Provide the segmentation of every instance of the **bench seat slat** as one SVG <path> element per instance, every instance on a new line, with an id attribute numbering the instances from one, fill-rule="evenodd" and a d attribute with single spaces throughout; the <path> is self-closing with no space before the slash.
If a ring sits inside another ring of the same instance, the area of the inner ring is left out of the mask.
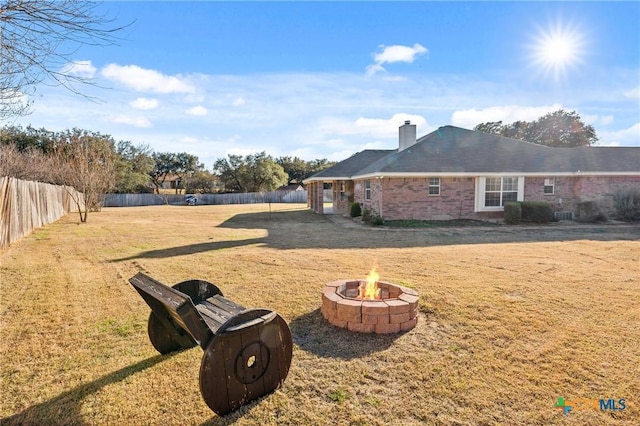
<path id="1" fill-rule="evenodd" d="M 215 295 L 207 299 L 202 301 L 196 305 L 196 307 L 209 327 L 211 328 L 214 333 L 226 322 L 240 312 L 244 311 L 246 308 L 232 302 L 220 295 Z"/>
<path id="2" fill-rule="evenodd" d="M 226 318 L 228 318 L 236 314 L 234 313 L 236 312 L 229 311 L 225 309 L 223 309 L 216 305 L 212 303 L 207 300 L 205 300 L 199 303 L 203 308 L 213 312 L 217 315 Z"/>
<path id="3" fill-rule="evenodd" d="M 215 333 L 220 327 L 228 318 L 225 316 L 218 315 L 216 312 L 212 311 L 202 304 L 197 304 L 196 308 L 203 318 L 209 327 Z"/>
<path id="4" fill-rule="evenodd" d="M 216 295 L 209 298 L 204 301 L 211 305 L 211 309 L 216 311 L 221 310 L 230 314 L 230 315 L 234 315 L 240 312 L 245 310 L 245 308 L 220 295 Z"/>

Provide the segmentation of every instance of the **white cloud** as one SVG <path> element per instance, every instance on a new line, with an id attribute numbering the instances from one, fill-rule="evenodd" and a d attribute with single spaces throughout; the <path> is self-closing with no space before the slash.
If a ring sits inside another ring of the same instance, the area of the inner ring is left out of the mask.
<path id="1" fill-rule="evenodd" d="M 372 64 L 366 67 L 366 74 L 370 76 L 376 74 L 377 72 L 381 72 L 386 71 L 385 68 L 378 64 Z"/>
<path id="2" fill-rule="evenodd" d="M 628 128 L 616 131 L 606 131 L 598 133 L 599 139 L 596 145 L 599 146 L 633 146 L 638 147 L 640 144 L 640 123 L 637 123 Z"/>
<path id="3" fill-rule="evenodd" d="M 318 127 L 320 132 L 327 135 L 356 135 L 373 137 L 378 139 L 393 138 L 398 137 L 398 129 L 407 119 L 417 126 L 418 135 L 426 133 L 428 128 L 427 122 L 422 116 L 403 113 L 396 113 L 391 118 L 387 119 L 359 117 L 356 120 L 350 121 L 334 117 L 322 119 Z"/>
<path id="4" fill-rule="evenodd" d="M 596 115 L 582 115 L 581 118 L 584 123 L 589 124 L 594 126 L 599 124 L 602 125 L 608 125 L 614 122 L 614 117 L 611 115 L 606 115 L 602 116 Z"/>
<path id="5" fill-rule="evenodd" d="M 91 60 L 80 60 L 71 62 L 65 65 L 61 71 L 61 73 L 81 78 L 85 78 L 90 79 L 94 77 L 97 70 L 92 64 Z"/>
<path id="6" fill-rule="evenodd" d="M 208 110 L 205 107 L 201 106 L 197 106 L 190 108 L 185 111 L 186 114 L 196 116 L 204 116 L 208 114 Z"/>
<path id="7" fill-rule="evenodd" d="M 120 115 L 110 117 L 110 121 L 116 123 L 125 124 L 141 128 L 148 128 L 152 126 L 152 123 L 145 117 L 138 117 L 126 115 Z"/>
<path id="8" fill-rule="evenodd" d="M 412 64 L 417 56 L 428 53 L 428 50 L 423 46 L 417 43 L 412 46 L 395 45 L 389 46 L 380 45 L 381 51 L 375 54 L 374 55 L 374 64 L 370 65 L 366 68 L 368 76 L 380 71 L 385 71 L 383 64 L 388 63 L 403 62 Z"/>
<path id="9" fill-rule="evenodd" d="M 233 106 L 240 106 L 245 105 L 246 101 L 242 98 L 241 97 L 234 99 L 232 103 Z"/>
<path id="10" fill-rule="evenodd" d="M 614 117 L 611 115 L 605 115 L 607 116 L 603 116 L 599 117 L 599 122 L 604 125 L 608 125 L 614 122 Z"/>
<path id="11" fill-rule="evenodd" d="M 104 77 L 121 83 L 137 91 L 145 92 L 164 93 L 191 93 L 195 91 L 194 87 L 186 81 L 184 77 L 180 75 L 174 76 L 168 76 L 154 70 L 146 69 L 133 65 L 122 66 L 115 64 L 110 64 L 102 69 L 101 73 Z"/>
<path id="12" fill-rule="evenodd" d="M 390 119 L 385 119 L 359 118 L 354 123 L 356 128 L 375 137 L 384 138 L 390 138 L 398 135 L 398 128 L 408 120 L 413 124 L 417 125 L 418 134 L 425 133 L 425 129 L 427 126 L 427 122 L 422 116 L 402 113 L 398 113 L 393 115 Z"/>
<path id="13" fill-rule="evenodd" d="M 517 121 L 533 121 L 548 113 L 556 111 L 562 108 L 558 103 L 552 105 L 540 106 L 536 107 L 515 105 L 495 106 L 482 109 L 471 109 L 455 111 L 452 115 L 451 119 L 451 123 L 455 126 L 471 129 L 480 123 L 501 121 L 505 124 L 509 124 Z"/>
<path id="14" fill-rule="evenodd" d="M 197 138 L 193 137 L 185 136 L 187 137 L 182 137 L 180 140 L 181 143 L 186 144 L 197 144 L 202 141 L 201 140 Z"/>
<path id="15" fill-rule="evenodd" d="M 149 110 L 154 109 L 158 107 L 159 103 L 157 99 L 143 98 L 138 98 L 128 104 L 135 109 L 145 110 Z"/>
<path id="16" fill-rule="evenodd" d="M 638 86 L 624 93 L 625 97 L 635 99 L 640 99 L 640 86 Z"/>

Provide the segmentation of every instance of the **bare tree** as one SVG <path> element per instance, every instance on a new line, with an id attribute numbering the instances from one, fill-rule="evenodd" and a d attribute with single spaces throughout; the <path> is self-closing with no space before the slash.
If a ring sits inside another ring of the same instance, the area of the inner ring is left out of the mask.
<path id="1" fill-rule="evenodd" d="M 60 142 L 57 148 L 56 157 L 58 165 L 59 179 L 57 183 L 74 188 L 83 195 L 84 199 L 80 198 L 81 194 L 69 192 L 78 208 L 81 222 L 87 222 L 88 211 L 95 211 L 100 209 L 105 194 L 115 187 L 116 165 L 116 154 L 112 137 L 74 128 L 73 130 L 64 132 L 59 135 Z"/>
<path id="2" fill-rule="evenodd" d="M 25 180 L 52 183 L 56 183 L 56 176 L 52 173 L 55 169 L 54 165 L 54 161 L 52 157 L 44 154 L 41 150 L 31 147 L 21 152 L 16 145 L 6 144 L 0 144 L 0 175 Z"/>
<path id="3" fill-rule="evenodd" d="M 36 85 L 44 82 L 63 86 L 77 94 L 83 95 L 76 87 L 77 83 L 92 83 L 91 77 L 74 71 L 72 62 L 73 56 L 82 45 L 110 45 L 116 43 L 115 33 L 124 27 L 108 27 L 114 21 L 105 15 L 97 12 L 98 3 L 85 1 L 63 0 L 1 0 L 0 7 L 0 118 L 28 114 L 32 103 L 27 98 L 36 91 Z"/>

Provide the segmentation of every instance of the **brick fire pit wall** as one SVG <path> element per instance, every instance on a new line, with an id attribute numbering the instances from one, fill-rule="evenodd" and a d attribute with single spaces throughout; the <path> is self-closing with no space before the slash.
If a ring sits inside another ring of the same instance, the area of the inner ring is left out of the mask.
<path id="1" fill-rule="evenodd" d="M 417 324 L 418 298 L 418 293 L 411 289 L 385 282 L 377 281 L 378 286 L 381 290 L 381 300 L 361 300 L 357 298 L 358 292 L 358 286 L 365 280 L 339 280 L 328 283 L 323 291 L 321 312 L 326 320 L 335 326 L 348 329 L 355 332 L 384 334 L 395 333 L 411 329 Z"/>

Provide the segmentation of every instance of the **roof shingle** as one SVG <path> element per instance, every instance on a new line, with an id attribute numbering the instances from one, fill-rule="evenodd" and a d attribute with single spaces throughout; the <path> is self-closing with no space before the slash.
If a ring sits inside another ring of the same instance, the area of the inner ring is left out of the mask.
<path id="1" fill-rule="evenodd" d="M 523 141 L 452 126 L 444 126 L 416 140 L 416 144 L 402 151 L 394 150 L 364 150 L 308 179 L 315 180 L 332 178 L 349 179 L 360 176 L 388 174 L 421 174 L 458 173 L 462 174 L 521 173 L 561 174 L 572 173 L 640 173 L 640 147 L 594 147 L 554 148 Z"/>

